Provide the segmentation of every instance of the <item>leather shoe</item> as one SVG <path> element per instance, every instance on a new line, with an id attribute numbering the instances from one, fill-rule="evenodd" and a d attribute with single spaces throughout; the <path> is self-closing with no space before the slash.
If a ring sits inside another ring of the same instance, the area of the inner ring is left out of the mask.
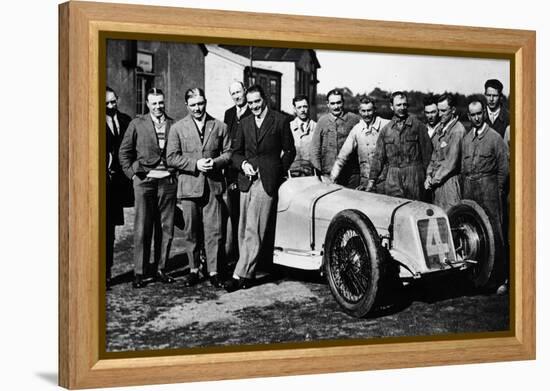
<path id="1" fill-rule="evenodd" d="M 139 274 L 137 274 L 134 276 L 134 280 L 132 283 L 132 287 L 135 289 L 139 289 L 145 287 L 146 284 L 145 283 L 143 279 L 143 275 Z"/>
<path id="2" fill-rule="evenodd" d="M 233 292 L 242 289 L 246 289 L 250 288 L 253 284 L 253 279 L 241 278 L 238 279 L 232 278 L 230 280 L 225 283 L 224 288 L 225 288 L 227 292 Z"/>
<path id="3" fill-rule="evenodd" d="M 164 271 L 160 270 L 158 270 L 156 276 L 156 280 L 165 284 L 169 284 L 174 282 L 175 281 L 171 276 L 167 275 Z"/>
<path id="4" fill-rule="evenodd" d="M 502 285 L 500 285 L 496 291 L 496 294 L 499 295 L 504 295 L 508 293 L 509 288 L 508 284 L 509 284 L 507 279 Z"/>
<path id="5" fill-rule="evenodd" d="M 190 272 L 186 277 L 183 282 L 183 286 L 186 287 L 190 287 L 196 285 L 198 282 L 199 284 L 199 277 L 197 272 Z"/>
<path id="6" fill-rule="evenodd" d="M 209 277 L 209 281 L 210 285 L 216 288 L 221 288 L 223 285 L 221 280 L 218 275 L 219 274 L 214 274 L 216 275 L 212 275 Z"/>

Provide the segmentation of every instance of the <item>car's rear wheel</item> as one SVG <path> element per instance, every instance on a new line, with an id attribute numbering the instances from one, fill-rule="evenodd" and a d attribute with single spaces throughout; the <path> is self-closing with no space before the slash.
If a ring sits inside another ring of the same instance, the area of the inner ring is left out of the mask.
<path id="1" fill-rule="evenodd" d="M 381 261 L 380 240 L 372 223 L 363 213 L 355 210 L 345 210 L 338 213 L 333 219 L 327 231 L 325 243 L 324 264 L 325 271 L 331 291 L 336 300 L 347 313 L 356 317 L 363 317 L 369 312 L 377 300 L 377 296 L 380 291 L 381 271 Z"/>
<path id="2" fill-rule="evenodd" d="M 452 206 L 447 212 L 452 232 L 453 239 L 456 251 L 465 261 L 472 264 L 468 269 L 468 276 L 474 287 L 479 288 L 486 286 L 493 276 L 495 257 L 495 244 L 492 226 L 486 212 L 475 202 L 471 200 L 462 200 L 459 204 Z"/>

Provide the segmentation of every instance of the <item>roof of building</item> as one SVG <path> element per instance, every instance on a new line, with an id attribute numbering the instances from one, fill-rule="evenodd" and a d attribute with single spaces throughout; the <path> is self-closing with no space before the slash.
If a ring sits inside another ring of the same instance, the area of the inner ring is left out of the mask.
<path id="1" fill-rule="evenodd" d="M 259 47 L 253 46 L 253 60 L 270 61 L 285 61 L 296 62 L 301 59 L 305 51 L 309 52 L 312 59 L 317 69 L 321 67 L 318 61 L 315 50 L 311 49 L 285 48 L 273 48 Z M 221 47 L 239 55 L 248 58 L 250 53 L 250 46 L 218 45 Z"/>

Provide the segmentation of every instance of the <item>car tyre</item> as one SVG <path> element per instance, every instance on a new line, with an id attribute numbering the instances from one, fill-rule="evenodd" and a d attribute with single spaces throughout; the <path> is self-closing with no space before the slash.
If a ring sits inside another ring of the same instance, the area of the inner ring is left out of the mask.
<path id="1" fill-rule="evenodd" d="M 491 284 L 492 279 L 494 279 L 495 247 L 495 243 L 493 231 L 489 218 L 481 206 L 474 201 L 470 200 L 462 200 L 458 204 L 451 207 L 447 212 L 451 229 L 456 252 L 461 255 L 463 259 L 475 261 L 468 269 L 468 277 L 474 288 L 482 288 Z"/>
<path id="2" fill-rule="evenodd" d="M 345 210 L 338 213 L 330 223 L 326 236 L 324 254 L 324 268 L 331 291 L 336 300 L 347 314 L 357 317 L 364 317 L 374 306 L 380 291 L 380 284 L 382 280 L 382 256 L 379 237 L 374 226 L 367 216 L 356 210 Z"/>

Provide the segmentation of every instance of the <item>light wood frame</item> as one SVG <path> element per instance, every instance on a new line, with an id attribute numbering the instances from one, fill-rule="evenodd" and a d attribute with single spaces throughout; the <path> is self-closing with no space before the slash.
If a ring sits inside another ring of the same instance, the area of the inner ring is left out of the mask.
<path id="1" fill-rule="evenodd" d="M 535 353 L 535 32 L 527 31 L 298 16 L 80 2 L 69 2 L 59 6 L 59 353 L 59 384 L 68 388 L 133 385 L 362 370 L 533 359 Z M 484 336 L 473 338 L 382 341 L 365 344 L 348 343 L 343 346 L 282 348 L 250 351 L 210 352 L 172 356 L 102 359 L 99 344 L 100 299 L 104 298 L 100 277 L 100 261 L 104 243 L 98 210 L 102 205 L 100 193 L 103 188 L 100 178 L 99 97 L 99 41 L 101 31 L 170 36 L 198 37 L 203 41 L 231 38 L 236 41 L 309 45 L 313 48 L 345 48 L 400 53 L 428 53 L 432 52 L 468 56 L 493 56 L 510 59 L 514 65 L 511 77 L 512 191 L 511 224 L 513 228 L 510 305 L 511 331 L 503 336 Z"/>

